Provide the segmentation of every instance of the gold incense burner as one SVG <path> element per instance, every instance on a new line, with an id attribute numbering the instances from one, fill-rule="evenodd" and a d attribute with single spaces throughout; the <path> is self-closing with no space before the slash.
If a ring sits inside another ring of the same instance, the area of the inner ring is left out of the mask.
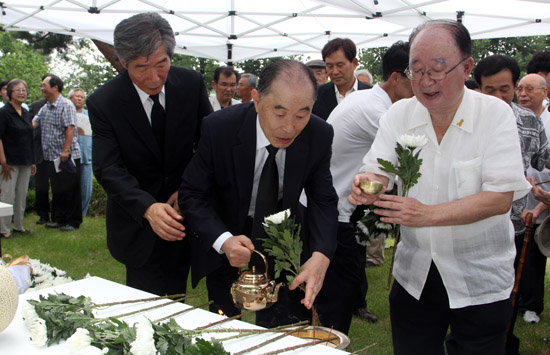
<path id="1" fill-rule="evenodd" d="M 241 271 L 238 279 L 233 283 L 230 291 L 234 304 L 239 308 L 253 311 L 257 311 L 265 309 L 273 305 L 278 299 L 278 293 L 282 283 L 276 284 L 274 280 L 269 280 L 267 272 L 268 266 L 267 260 L 263 254 L 255 250 L 252 251 L 261 256 L 265 264 L 266 273 L 257 273 L 254 266 L 249 270 Z"/>

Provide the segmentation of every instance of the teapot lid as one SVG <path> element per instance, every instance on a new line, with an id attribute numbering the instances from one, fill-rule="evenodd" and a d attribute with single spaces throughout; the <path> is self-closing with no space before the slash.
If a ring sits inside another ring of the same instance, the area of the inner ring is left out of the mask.
<path id="1" fill-rule="evenodd" d="M 266 282 L 266 277 L 264 273 L 256 273 L 255 266 L 252 266 L 252 270 L 249 270 L 243 271 L 239 277 L 239 282 L 244 284 L 251 285 L 255 285 Z"/>

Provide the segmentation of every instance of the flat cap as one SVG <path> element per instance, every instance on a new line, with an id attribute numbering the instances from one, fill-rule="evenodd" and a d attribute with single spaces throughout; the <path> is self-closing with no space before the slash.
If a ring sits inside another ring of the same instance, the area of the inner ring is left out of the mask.
<path id="1" fill-rule="evenodd" d="M 305 65 L 311 68 L 326 68 L 326 65 L 324 61 L 320 59 L 316 59 L 314 60 L 308 61 Z"/>

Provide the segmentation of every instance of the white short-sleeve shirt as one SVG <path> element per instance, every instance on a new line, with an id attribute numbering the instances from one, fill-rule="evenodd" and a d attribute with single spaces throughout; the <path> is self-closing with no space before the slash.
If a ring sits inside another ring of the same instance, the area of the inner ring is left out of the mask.
<path id="1" fill-rule="evenodd" d="M 397 163 L 395 151 L 396 139 L 401 134 L 422 134 L 428 138 L 428 142 L 422 149 L 420 156 L 423 160 L 419 182 L 410 191 L 408 195 L 424 204 L 433 205 L 457 200 L 484 191 L 504 192 L 513 191 L 515 200 L 529 192 L 530 186 L 524 176 L 516 119 L 509 105 L 498 99 L 466 89 L 461 103 L 450 126 L 439 145 L 428 111 L 416 98 L 401 100 L 393 105 L 380 123 L 380 128 L 369 153 L 365 156 L 361 170 L 391 176 L 380 170 L 376 158 L 381 158 Z M 514 282 L 514 260 L 515 254 L 514 233 L 508 212 L 465 225 L 414 228 L 401 226 L 402 238 L 397 250 L 393 273 L 397 281 L 416 299 L 420 298 L 432 260 L 437 267 L 447 291 L 451 309 L 494 302 L 509 298 Z"/>

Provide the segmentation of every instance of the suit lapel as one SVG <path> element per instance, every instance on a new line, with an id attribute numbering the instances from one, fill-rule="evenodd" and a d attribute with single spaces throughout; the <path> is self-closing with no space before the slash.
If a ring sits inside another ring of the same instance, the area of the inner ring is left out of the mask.
<path id="1" fill-rule="evenodd" d="M 238 135 L 238 143 L 232 148 L 235 179 L 238 191 L 239 204 L 248 207 L 239 209 L 241 214 L 239 220 L 244 221 L 248 213 L 248 209 L 251 197 L 254 176 L 254 172 L 256 148 L 256 112 L 253 105 L 247 113 L 240 131 Z"/>
<path id="2" fill-rule="evenodd" d="M 139 137 L 144 141 L 146 146 L 150 149 L 159 160 L 161 160 L 161 153 L 154 135 L 146 113 L 135 88 L 129 77 L 127 72 L 122 73 L 126 88 L 124 91 L 122 89 L 120 94 L 122 98 L 123 106 L 121 108 L 123 115 L 129 123 L 136 131 Z"/>

